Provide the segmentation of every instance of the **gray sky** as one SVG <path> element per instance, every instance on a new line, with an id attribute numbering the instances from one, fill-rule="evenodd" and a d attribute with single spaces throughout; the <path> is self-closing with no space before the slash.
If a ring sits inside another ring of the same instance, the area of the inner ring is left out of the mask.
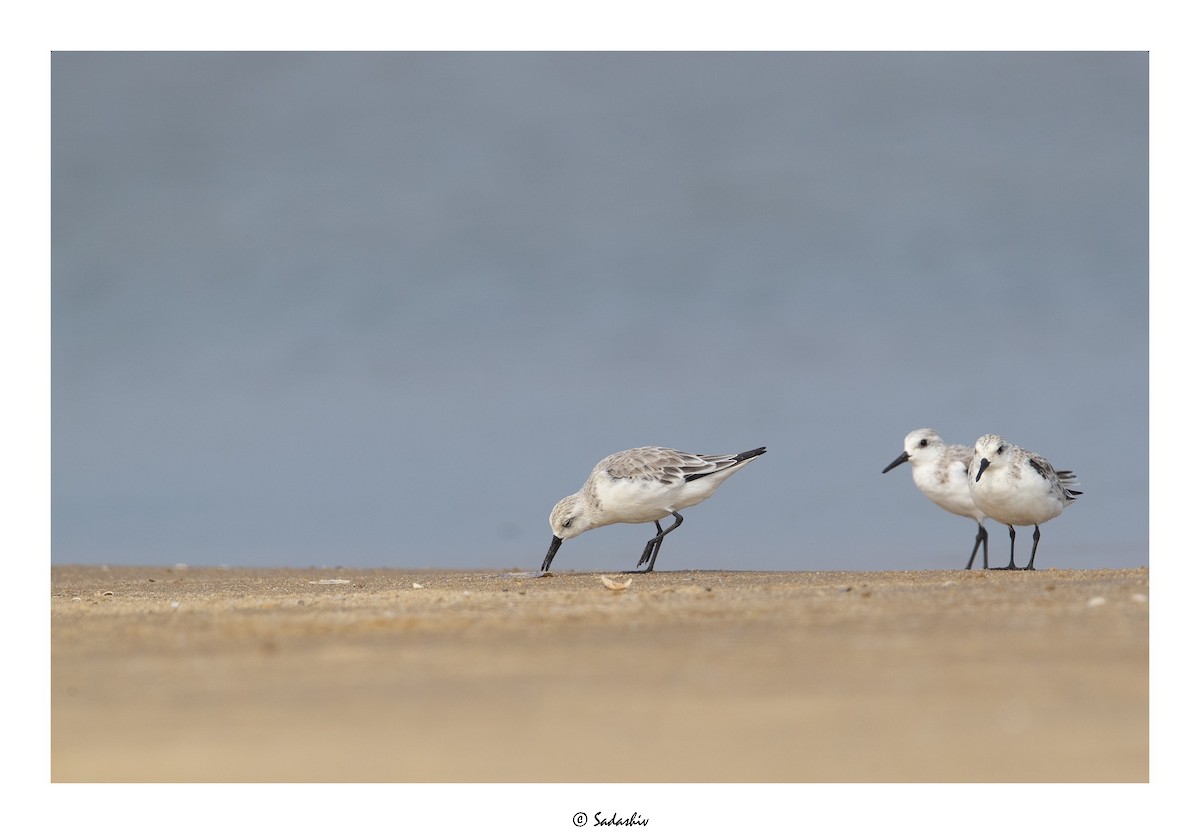
<path id="1" fill-rule="evenodd" d="M 1145 565 L 1148 551 L 1147 60 L 1145 53 L 347 54 L 54 54 L 53 71 L 53 561 L 170 564 L 537 567 L 550 540 L 546 518 L 555 501 L 578 488 L 600 456 L 636 445 L 661 444 L 698 452 L 736 452 L 766 444 L 769 453 L 732 479 L 664 544 L 657 568 L 846 569 L 962 567 L 975 525 L 938 509 L 916 491 L 906 467 L 881 475 L 911 429 L 931 425 L 954 443 L 995 431 L 1079 474 L 1085 496 L 1044 529 L 1037 562 L 1047 568 Z M 562 546 L 556 568 L 631 569 L 652 525 L 597 529 Z M 993 555 L 1007 549 L 1007 534 L 993 522 Z M 1028 553 L 1030 529 L 1019 530 L 1018 560 Z"/>

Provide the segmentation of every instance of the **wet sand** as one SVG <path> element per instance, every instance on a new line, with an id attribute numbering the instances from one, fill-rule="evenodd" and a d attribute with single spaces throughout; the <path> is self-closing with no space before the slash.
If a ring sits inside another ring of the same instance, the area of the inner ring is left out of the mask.
<path id="1" fill-rule="evenodd" d="M 62 567 L 51 569 L 52 779 L 56 782 L 312 781 L 317 782 L 873 782 L 1146 781 L 1148 777 L 1148 570 L 997 572 L 934 571 L 850 573 L 672 572 L 634 575 L 627 590 L 610 590 L 596 573 L 562 573 L 540 579 L 510 571 L 286 570 Z"/>

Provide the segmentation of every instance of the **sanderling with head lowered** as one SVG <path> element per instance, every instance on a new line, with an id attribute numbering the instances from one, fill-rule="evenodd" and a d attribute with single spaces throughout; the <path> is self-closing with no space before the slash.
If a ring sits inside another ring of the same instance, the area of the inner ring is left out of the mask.
<path id="1" fill-rule="evenodd" d="M 557 503 L 550 516 L 553 538 L 541 568 L 546 573 L 561 543 L 590 529 L 616 523 L 654 522 L 658 534 L 647 542 L 637 566 L 648 563 L 645 572 L 652 572 L 663 538 L 682 524 L 681 510 L 698 504 L 711 496 L 723 481 L 767 449 L 762 447 L 735 455 L 699 455 L 654 446 L 631 449 L 610 455 L 597 464 L 580 490 Z M 670 514 L 676 522 L 664 530 L 658 522 Z"/>
<path id="2" fill-rule="evenodd" d="M 998 435 L 988 434 L 979 438 L 976 443 L 969 470 L 969 488 L 975 504 L 991 518 L 1008 526 L 1010 533 L 1010 562 L 1006 569 L 1015 570 L 1015 526 L 1035 526 L 1031 556 L 1025 570 L 1032 570 L 1040 537 L 1040 524 L 1059 516 L 1082 492 L 1073 488 L 1077 485 L 1076 475 L 1070 470 L 1057 471 L 1043 457 L 1014 445 Z"/>
<path id="3" fill-rule="evenodd" d="M 983 548 L 983 567 L 988 569 L 988 535 L 983 523 L 988 516 L 975 505 L 971 497 L 968 481 L 968 469 L 973 453 L 969 446 L 954 444 L 946 444 L 934 430 L 926 428 L 912 431 L 904 439 L 904 452 L 881 471 L 885 473 L 907 461 L 912 464 L 912 475 L 915 485 L 933 502 L 949 512 L 975 520 L 979 528 L 966 569 L 970 570 L 981 544 Z"/>

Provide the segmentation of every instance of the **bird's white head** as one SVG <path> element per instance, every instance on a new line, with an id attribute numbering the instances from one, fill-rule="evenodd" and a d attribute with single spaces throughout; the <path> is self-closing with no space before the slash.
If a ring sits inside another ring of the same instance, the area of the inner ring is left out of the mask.
<path id="1" fill-rule="evenodd" d="M 584 514 L 584 503 L 577 493 L 564 498 L 557 503 L 550 514 L 549 521 L 553 535 L 557 538 L 565 540 L 578 536 L 590 527 Z"/>
<path id="2" fill-rule="evenodd" d="M 910 432 L 906 437 L 904 443 L 904 449 L 910 461 L 917 461 L 934 458 L 938 454 L 938 450 L 946 446 L 943 440 L 933 429 L 925 428 Z"/>
<path id="3" fill-rule="evenodd" d="M 941 437 L 932 429 L 925 428 L 912 431 L 905 437 L 904 446 L 904 451 L 882 471 L 885 473 L 905 462 L 911 462 L 916 466 L 926 461 L 936 460 L 945 444 Z"/>
<path id="4" fill-rule="evenodd" d="M 1004 458 L 1006 454 L 1011 448 L 1011 444 L 1002 437 L 994 434 L 982 435 L 976 442 L 973 459 L 970 470 L 974 481 L 978 482 L 988 467 L 994 465 Z"/>
<path id="5" fill-rule="evenodd" d="M 556 553 L 564 540 L 575 537 L 590 528 L 591 524 L 585 513 L 585 503 L 578 492 L 560 500 L 552 510 L 549 520 L 553 536 L 551 543 L 541 568 L 544 573 L 548 571 Z"/>

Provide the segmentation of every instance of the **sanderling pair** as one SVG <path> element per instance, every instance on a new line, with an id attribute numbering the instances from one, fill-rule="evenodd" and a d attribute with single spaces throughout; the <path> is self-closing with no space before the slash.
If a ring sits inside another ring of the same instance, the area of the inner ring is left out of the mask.
<path id="1" fill-rule="evenodd" d="M 1056 517 L 1083 492 L 1073 489 L 1077 484 L 1075 474 L 1068 470 L 1056 470 L 1041 456 L 1023 449 L 991 433 L 980 437 L 973 450 L 965 446 L 946 444 L 932 429 L 918 429 L 905 437 L 905 451 L 884 469 L 884 474 L 905 461 L 912 463 L 914 484 L 928 497 L 947 511 L 976 520 L 978 527 L 975 545 L 965 569 L 970 569 L 981 543 L 983 547 L 983 567 L 988 569 L 986 518 L 991 518 L 1008 526 L 1010 533 L 1010 561 L 1006 569 L 1015 569 L 1015 526 L 1035 526 L 1031 557 L 1025 569 L 1032 570 L 1040 535 L 1040 524 Z"/>
<path id="2" fill-rule="evenodd" d="M 591 529 L 615 523 L 635 523 L 654 522 L 658 534 L 648 541 L 636 566 L 646 565 L 645 572 L 652 571 L 664 537 L 682 524 L 683 518 L 679 511 L 700 503 L 712 495 L 725 480 L 767 449 L 762 447 L 734 455 L 709 455 L 693 454 L 651 445 L 609 455 L 597 464 L 580 490 L 558 502 L 550 516 L 553 538 L 541 568 L 546 573 L 561 543 Z M 664 530 L 659 522 L 670 514 L 675 523 Z"/>

